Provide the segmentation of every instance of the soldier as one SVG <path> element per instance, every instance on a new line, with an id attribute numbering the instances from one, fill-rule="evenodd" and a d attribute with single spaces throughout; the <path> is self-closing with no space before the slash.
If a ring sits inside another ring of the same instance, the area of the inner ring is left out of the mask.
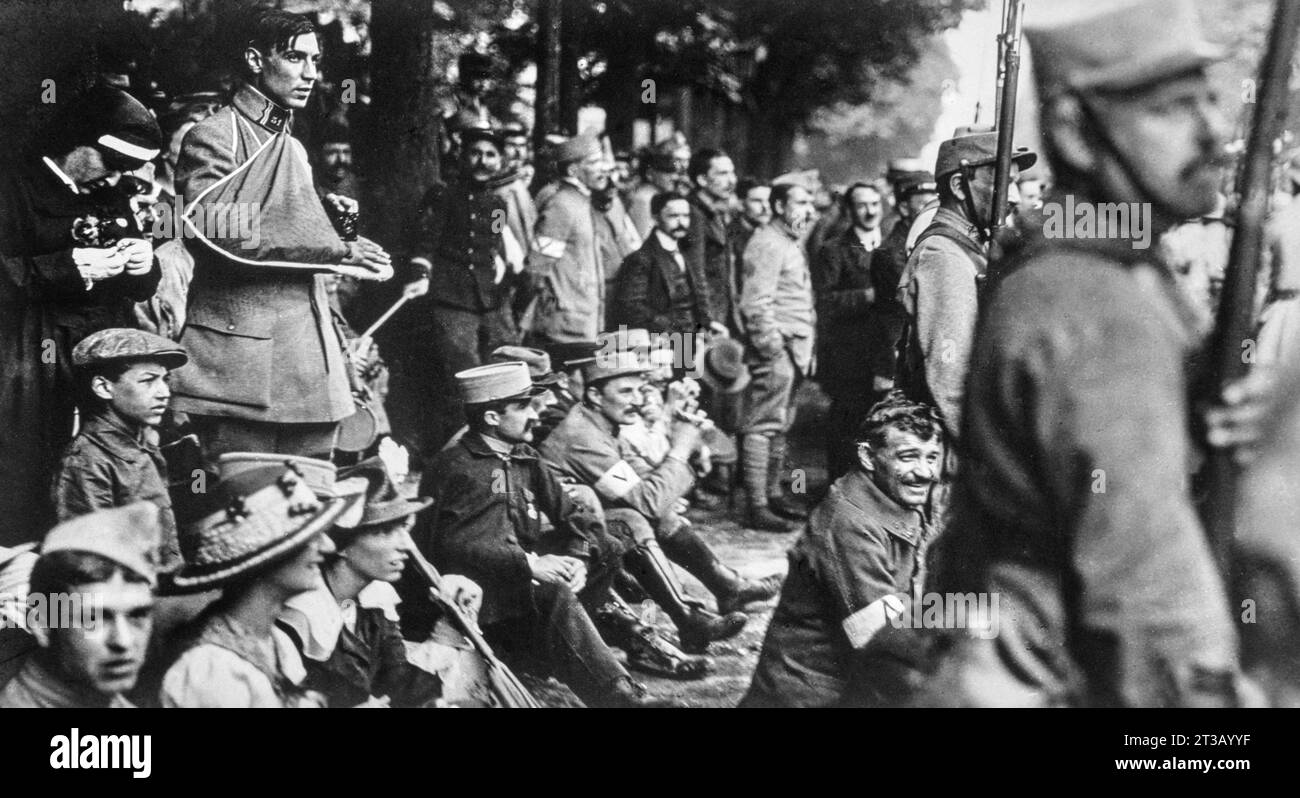
<path id="1" fill-rule="evenodd" d="M 157 548 L 161 539 L 157 507 L 145 501 L 97 512 L 61 523 L 49 532 L 42 544 L 40 556 L 31 570 L 28 606 L 38 609 L 31 631 L 39 647 L 28 656 L 17 674 L 0 692 L 0 708 L 76 708 L 132 706 L 122 695 L 135 686 L 152 630 Z M 81 613 L 54 613 L 52 609 L 73 598 L 82 600 Z"/>
<path id="2" fill-rule="evenodd" d="M 902 336 L 898 386 L 909 398 L 938 407 L 954 438 L 960 430 L 961 397 L 967 371 L 981 292 L 988 263 L 985 234 L 990 224 L 997 133 L 990 129 L 958 128 L 953 137 L 940 145 L 935 168 L 940 206 L 932 222 L 917 239 L 898 286 L 899 297 L 909 318 Z M 1036 163 L 1037 156 L 1021 148 L 1014 154 L 1011 178 Z M 1009 195 L 1012 203 L 1018 198 L 1013 188 Z"/>
<path id="3" fill-rule="evenodd" d="M 157 429 L 167 411 L 170 394 L 168 374 L 188 362 L 184 350 L 171 341 L 140 330 L 114 328 L 91 334 L 74 348 L 73 360 L 83 379 L 81 398 L 82 421 L 79 433 L 64 453 L 52 485 L 56 513 L 61 520 L 146 499 L 159 507 L 166 565 L 179 559 L 175 520 L 168 491 L 167 464 L 159 450 Z"/>
<path id="4" fill-rule="evenodd" d="M 602 503 L 610 532 L 636 544 L 623 562 L 676 625 L 684 651 L 701 653 L 710 642 L 735 636 L 747 621 L 741 610 L 749 603 L 770 598 L 779 591 L 779 576 L 756 580 L 744 578 L 724 563 L 675 511 L 695 480 L 688 461 L 701 445 L 701 432 L 693 423 L 675 418 L 670 425 L 670 449 L 661 464 L 653 468 L 629 453 L 616 437 L 619 426 L 640 421 L 641 386 L 650 366 L 631 351 L 603 352 L 583 366 L 584 382 L 582 400 L 548 437 L 541 450 L 543 459 L 562 476 L 593 488 Z M 687 599 L 664 555 L 694 575 L 715 595 L 721 618 Z"/>
<path id="5" fill-rule="evenodd" d="M 937 196 L 937 186 L 932 173 L 922 167 L 919 160 L 904 159 L 891 163 L 885 177 L 892 187 L 895 218 L 882 243 L 871 259 L 872 280 L 876 290 L 875 312 L 873 316 L 869 361 L 872 365 L 873 387 L 878 391 L 886 391 L 893 387 L 897 366 L 897 344 L 906 319 L 906 311 L 898 300 L 898 288 L 910 251 L 907 245 L 909 230 L 920 214 Z"/>
<path id="6" fill-rule="evenodd" d="M 950 524 L 935 550 L 936 588 L 946 592 L 982 592 L 1000 597 L 999 635 L 956 638 L 927 692 L 926 702 L 968 705 L 1229 705 L 1239 702 L 1235 637 L 1220 577 L 1188 489 L 1190 316 L 1169 271 L 1153 254 L 1121 238 L 1090 239 L 1071 236 L 1034 245 L 998 284 L 975 338 L 960 446 L 961 460 Z M 1059 196 L 1073 195 L 1077 203 L 1149 203 L 1157 231 L 1212 210 L 1224 157 L 1223 128 L 1204 69 L 1220 51 L 1203 41 L 1191 0 L 1135 0 L 1118 6 L 1081 2 L 1035 6 L 1025 22 L 1041 96 L 1041 123 Z M 1224 391 L 1229 408 L 1207 414 L 1210 444 L 1232 446 L 1255 438 L 1265 393 L 1256 379 Z"/>
<path id="7" fill-rule="evenodd" d="M 942 470 L 944 440 L 941 422 L 930 407 L 909 402 L 897 391 L 872 408 L 859 429 L 850 434 L 858 461 L 848 473 L 837 480 L 811 515 L 807 530 L 790 551 L 790 572 L 764 642 L 753 680 L 742 706 L 797 706 L 880 705 L 904 701 L 920 675 L 913 667 L 920 641 L 908 632 L 889 629 L 919 596 L 924 580 L 926 550 L 936 534 L 926 510 L 931 488 L 938 483 Z"/>
<path id="8" fill-rule="evenodd" d="M 771 197 L 773 220 L 753 233 L 743 257 L 744 283 L 738 306 L 749 336 L 747 356 L 752 378 L 745 392 L 740 424 L 742 477 L 747 494 L 745 524 L 749 528 L 779 532 L 793 531 L 791 520 L 806 516 L 801 507 L 782 496 L 780 478 L 786 453 L 786 435 L 793 422 L 793 397 L 801 380 L 812 370 L 816 313 L 808 266 L 800 240 L 808 227 L 812 210 L 812 193 L 802 186 L 787 182 L 773 186 Z"/>
<path id="9" fill-rule="evenodd" d="M 345 364 L 343 334 L 332 322 L 326 288 L 328 273 L 378 281 L 392 277 L 390 256 L 367 238 L 344 242 L 335 231 L 316 193 L 305 148 L 291 133 L 294 111 L 306 108 L 319 76 L 320 43 L 311 20 L 277 9 L 254 9 L 239 43 L 243 78 L 228 104 L 193 127 L 184 141 L 177 169 L 177 193 L 187 208 L 184 221 L 195 263 L 181 343 L 192 358 L 189 367 L 176 377 L 174 406 L 193 422 L 211 464 L 226 452 L 271 452 L 327 459 L 332 455 L 339 422 L 356 411 Z"/>
<path id="10" fill-rule="evenodd" d="M 533 383 L 523 362 L 486 365 L 457 374 L 471 430 L 453 447 L 433 459 L 422 480 L 419 495 L 432 497 L 434 506 L 414 533 L 415 542 L 440 571 L 465 575 L 483 588 L 481 620 L 485 637 L 508 664 L 523 666 L 533 663 L 565 682 L 585 703 L 602 706 L 640 706 L 657 704 L 614 658 L 587 611 L 605 600 L 625 546 L 606 532 L 602 517 L 573 499 L 527 443 L 538 415 L 532 399 L 547 389 Z M 619 643 L 628 646 L 630 656 L 640 656 L 648 646 L 637 646 L 633 639 L 648 643 L 634 631 Z M 553 522 L 553 529 L 543 533 L 542 514 Z M 701 662 L 686 666 L 702 675 Z"/>

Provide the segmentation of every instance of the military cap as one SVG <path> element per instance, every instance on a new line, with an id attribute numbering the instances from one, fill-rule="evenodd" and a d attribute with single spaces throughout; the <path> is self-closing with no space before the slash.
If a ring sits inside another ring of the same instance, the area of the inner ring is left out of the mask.
<path id="1" fill-rule="evenodd" d="M 927 171 L 922 161 L 918 158 L 900 158 L 889 161 L 884 179 L 892 184 L 904 177 L 914 173 Z"/>
<path id="2" fill-rule="evenodd" d="M 512 120 L 505 123 L 501 130 L 503 138 L 520 137 L 525 137 L 529 136 L 529 130 L 523 122 L 518 120 Z"/>
<path id="3" fill-rule="evenodd" d="M 603 155 L 603 150 L 598 139 L 590 134 L 583 134 L 566 140 L 555 147 L 554 158 L 558 166 L 563 166 L 576 161 L 580 161 L 592 155 Z"/>
<path id="4" fill-rule="evenodd" d="M 1048 97 L 1067 91 L 1121 91 L 1151 85 L 1223 59 L 1223 49 L 1204 40 L 1197 12 L 1191 0 L 1058 0 L 1052 3 L 1030 4 L 1025 17 L 1024 33 L 1029 42 L 1040 93 Z"/>
<path id="5" fill-rule="evenodd" d="M 589 386 L 605 380 L 628 375 L 643 375 L 652 370 L 648 360 L 631 351 L 615 351 L 613 352 L 603 352 L 582 365 L 584 381 Z"/>
<path id="6" fill-rule="evenodd" d="M 518 361 L 524 362 L 527 366 L 531 377 L 535 384 L 549 386 L 559 381 L 560 377 L 553 372 L 551 357 L 543 350 L 528 347 L 507 345 L 498 347 L 490 355 L 490 360 L 495 363 Z"/>
<path id="7" fill-rule="evenodd" d="M 621 326 L 616 330 L 603 332 L 598 335 L 598 346 L 601 351 L 610 352 L 635 351 L 646 351 L 652 346 L 652 338 L 649 330 L 642 328 L 629 328 Z"/>
<path id="8" fill-rule="evenodd" d="M 500 151 L 504 151 L 504 138 L 500 132 L 485 124 L 475 124 L 462 129 L 459 134 L 462 148 L 467 148 L 476 141 L 486 141 L 492 144 Z"/>
<path id="9" fill-rule="evenodd" d="M 189 361 L 186 351 L 176 342 L 146 331 L 127 328 L 108 328 L 91 334 L 74 347 L 72 355 L 73 365 L 77 367 L 86 367 L 113 361 L 142 360 L 155 360 L 170 370 L 177 369 Z"/>
<path id="10" fill-rule="evenodd" d="M 996 163 L 998 134 L 993 128 L 984 126 L 962 126 L 954 131 L 953 137 L 941 143 L 938 152 L 934 173 L 940 180 L 958 171 L 963 160 L 967 161 L 972 168 L 990 165 Z M 1012 162 L 1022 170 L 1027 169 L 1037 162 L 1037 155 L 1022 146 L 1012 152 Z"/>
<path id="11" fill-rule="evenodd" d="M 486 364 L 459 372 L 455 376 L 462 400 L 466 404 L 478 404 L 510 399 L 523 399 L 543 393 L 547 387 L 534 385 L 527 365 L 521 361 Z"/>
<path id="12" fill-rule="evenodd" d="M 52 127 L 55 137 L 80 144 L 95 145 L 116 155 L 128 165 L 135 166 L 153 160 L 160 152 L 163 141 L 162 133 L 153 114 L 139 101 L 122 90 L 100 83 L 70 102 L 57 117 Z"/>
<path id="13" fill-rule="evenodd" d="M 127 568 L 148 580 L 152 586 L 157 584 L 157 571 L 162 535 L 159 506 L 147 501 L 138 501 L 124 506 L 101 510 L 85 515 L 75 517 L 56 526 L 47 534 L 41 546 L 42 557 L 57 551 L 89 552 L 104 557 Z"/>
<path id="14" fill-rule="evenodd" d="M 596 341 L 575 341 L 571 342 L 554 342 L 542 344 L 553 362 L 561 364 L 561 367 L 566 368 L 578 361 L 587 360 L 594 357 L 601 348 L 601 344 Z"/>

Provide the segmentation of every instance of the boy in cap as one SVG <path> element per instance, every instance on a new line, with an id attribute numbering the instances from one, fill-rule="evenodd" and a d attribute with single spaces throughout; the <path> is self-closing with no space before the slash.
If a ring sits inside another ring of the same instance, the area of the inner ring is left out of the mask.
<path id="1" fill-rule="evenodd" d="M 0 180 L 0 358 L 6 374 L 0 382 L 0 512 L 0 546 L 37 541 L 55 520 L 48 502 L 48 484 L 59 454 L 72 438 L 75 404 L 71 351 L 78 341 L 98 329 L 132 324 L 134 302 L 149 300 L 160 280 L 151 245 L 120 197 L 107 208 L 100 198 L 116 193 L 116 185 L 124 174 L 140 168 L 158 155 L 163 138 L 151 114 L 141 103 L 120 90 L 100 85 L 62 105 L 48 129 L 38 139 L 38 148 L 17 169 L 7 170 Z"/>
<path id="2" fill-rule="evenodd" d="M 35 610 L 34 624 L 29 630 L 40 646 L 27 657 L 17 675 L 0 691 L 0 708 L 76 708 L 132 706 L 122 695 L 135 686 L 151 634 L 158 544 L 160 540 L 159 509 L 149 502 L 137 502 L 124 507 L 98 511 L 60 524 L 48 533 L 30 575 L 28 605 Z M 73 613 L 55 612 L 63 606 L 73 607 Z"/>
<path id="3" fill-rule="evenodd" d="M 145 500 L 159 507 L 165 565 L 179 558 L 175 523 L 168 488 L 167 464 L 159 450 L 157 429 L 166 414 L 170 397 L 169 374 L 188 362 L 184 349 L 172 341 L 141 330 L 114 328 L 93 333 L 73 349 L 73 362 L 81 377 L 81 429 L 64 453 L 54 477 L 52 493 L 57 517 L 62 521 L 91 512 Z"/>
<path id="4" fill-rule="evenodd" d="M 936 589 L 1000 595 L 1000 633 L 992 638 L 958 637 L 929 687 L 928 703 L 975 705 L 1232 705 L 1240 702 L 1234 627 L 1222 582 L 1187 485 L 1191 455 L 1188 364 L 1195 344 L 1190 316 L 1168 269 L 1154 254 L 1120 238 L 1070 238 L 1045 239 L 1010 267 L 987 307 L 974 342 L 951 524 L 938 542 Z M 1060 195 L 1073 194 L 1077 203 L 1149 203 L 1157 231 L 1214 208 L 1226 131 L 1204 71 L 1219 51 L 1203 40 L 1191 0 L 1135 0 L 1122 3 L 1064 2 L 1031 6 L 1024 29 L 1034 54 L 1044 137 Z M 1253 378 L 1230 386 L 1222 398 L 1229 404 L 1206 413 L 1210 445 L 1251 444 L 1258 434 L 1264 388 Z"/>
<path id="5" fill-rule="evenodd" d="M 952 138 L 940 144 L 935 167 L 939 207 L 930 225 L 918 236 L 896 288 L 908 320 L 901 334 L 898 387 L 911 399 L 938 407 L 953 438 L 959 435 L 961 400 L 975 329 L 975 323 L 986 281 L 988 232 L 993 225 L 991 205 L 998 133 L 991 128 L 969 126 L 956 129 Z M 1019 201 L 1014 182 L 1020 170 L 1030 168 L 1038 157 L 1023 147 L 1014 153 L 1007 196 L 1012 206 Z"/>
<path id="6" fill-rule="evenodd" d="M 432 498 L 435 506 L 416 530 L 415 542 L 441 572 L 462 574 L 483 587 L 482 627 L 486 638 L 508 665 L 551 671 L 587 704 L 603 706 L 646 706 L 655 702 L 614 658 L 583 603 L 604 600 L 623 551 L 622 543 L 606 534 L 603 519 L 586 506 L 574 501 L 528 443 L 538 413 L 533 399 L 546 389 L 533 383 L 523 362 L 507 362 L 470 369 L 457 375 L 470 430 L 455 447 L 436 456 L 427 468 L 418 493 Z M 543 534 L 542 514 L 555 525 Z"/>

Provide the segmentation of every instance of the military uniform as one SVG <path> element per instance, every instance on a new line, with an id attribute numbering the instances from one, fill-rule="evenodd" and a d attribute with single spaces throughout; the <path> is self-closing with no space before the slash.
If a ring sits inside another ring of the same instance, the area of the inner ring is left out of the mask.
<path id="1" fill-rule="evenodd" d="M 924 581 L 924 557 L 934 531 L 921 512 L 905 508 L 881 491 L 865 470 L 858 468 L 838 479 L 809 518 L 807 530 L 789 552 L 790 568 L 748 692 L 740 706 L 816 706 L 889 704 L 905 699 L 921 674 L 914 666 L 920 645 L 905 629 L 893 629 L 888 614 L 906 614 L 907 603 L 918 594 Z"/>

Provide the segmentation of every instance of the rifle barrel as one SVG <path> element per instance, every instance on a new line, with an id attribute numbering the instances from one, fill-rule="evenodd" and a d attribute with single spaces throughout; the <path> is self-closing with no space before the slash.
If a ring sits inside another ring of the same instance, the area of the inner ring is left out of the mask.
<path id="1" fill-rule="evenodd" d="M 1014 134 L 1021 54 L 1022 23 L 1025 0 L 1010 0 L 1007 12 L 1002 70 L 1005 76 L 999 93 L 997 121 L 998 141 L 992 212 L 989 227 L 992 234 L 1003 226 L 1008 210 L 1009 186 L 1012 155 L 1014 147 Z"/>

